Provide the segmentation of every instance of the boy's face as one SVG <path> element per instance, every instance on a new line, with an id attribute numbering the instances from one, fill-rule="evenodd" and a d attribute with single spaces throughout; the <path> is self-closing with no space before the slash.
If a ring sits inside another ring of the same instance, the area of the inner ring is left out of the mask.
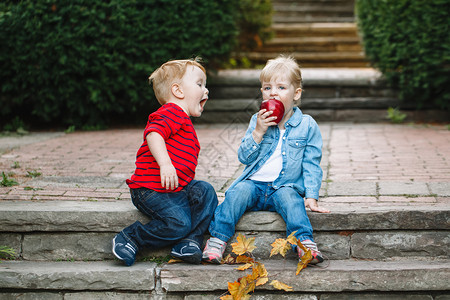
<path id="1" fill-rule="evenodd" d="M 295 88 L 292 83 L 290 79 L 286 76 L 280 75 L 282 76 L 274 76 L 268 81 L 263 81 L 261 90 L 263 98 L 263 100 L 275 99 L 280 101 L 284 104 L 286 112 L 290 111 L 294 105 L 294 101 L 300 99 L 301 93 L 301 88 Z"/>
<path id="2" fill-rule="evenodd" d="M 195 66 L 188 66 L 184 75 L 181 80 L 180 85 L 183 91 L 184 95 L 183 103 L 183 107 L 188 115 L 191 116 L 197 117 L 201 116 L 205 104 L 208 99 L 209 90 L 206 87 L 206 75 L 199 67 Z"/>

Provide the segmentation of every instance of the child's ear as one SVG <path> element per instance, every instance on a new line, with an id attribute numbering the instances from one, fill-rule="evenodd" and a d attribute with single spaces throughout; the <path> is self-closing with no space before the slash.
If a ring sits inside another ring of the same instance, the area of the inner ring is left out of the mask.
<path id="1" fill-rule="evenodd" d="M 297 88 L 295 91 L 294 98 L 295 101 L 299 100 L 301 97 L 302 90 L 301 88 Z"/>
<path id="2" fill-rule="evenodd" d="M 173 85 L 172 83 L 171 90 L 172 94 L 177 98 L 182 99 L 184 98 L 184 94 L 182 88 L 178 83 L 174 83 Z"/>

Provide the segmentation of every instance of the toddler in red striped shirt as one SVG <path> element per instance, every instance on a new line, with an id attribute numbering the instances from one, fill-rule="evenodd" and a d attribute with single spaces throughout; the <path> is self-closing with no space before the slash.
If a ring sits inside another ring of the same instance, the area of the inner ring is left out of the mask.
<path id="1" fill-rule="evenodd" d="M 146 248 L 155 249 L 172 245 L 171 255 L 189 263 L 200 264 L 202 256 L 201 246 L 203 242 L 203 236 L 208 227 L 218 202 L 216 192 L 210 183 L 194 180 L 200 147 L 195 130 L 190 117 L 201 117 L 209 92 L 206 86 L 206 71 L 197 59 L 167 61 L 150 75 L 149 79 L 158 101 L 162 106 L 155 112 L 149 115 L 148 122 L 143 134 L 143 142 L 136 154 L 136 168 L 134 174 L 126 181 L 129 187 L 133 204 L 151 220 L 144 225 L 139 220 L 119 232 L 113 240 L 113 254 L 129 267 L 134 263 L 139 250 Z"/>

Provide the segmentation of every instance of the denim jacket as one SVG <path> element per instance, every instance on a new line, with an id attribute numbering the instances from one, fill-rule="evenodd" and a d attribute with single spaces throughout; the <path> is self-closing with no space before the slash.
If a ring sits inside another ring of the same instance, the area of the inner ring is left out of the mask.
<path id="1" fill-rule="evenodd" d="M 294 112 L 290 119 L 285 123 L 286 130 L 283 137 L 281 150 L 283 159 L 282 170 L 277 178 L 273 183 L 273 188 L 277 189 L 285 186 L 294 188 L 302 197 L 318 199 L 321 185 L 323 172 L 320 166 L 322 154 L 322 138 L 319 127 L 314 119 L 308 115 L 304 115 L 298 107 L 294 107 Z M 247 179 L 259 169 L 268 159 L 274 151 L 277 145 L 279 139 L 280 131 L 277 126 L 270 126 L 259 144 L 254 141 L 252 133 L 256 125 L 256 113 L 252 117 L 248 128 L 238 150 L 238 160 L 246 166 L 242 174 L 230 187 L 230 189 L 234 187 L 239 182 Z"/>

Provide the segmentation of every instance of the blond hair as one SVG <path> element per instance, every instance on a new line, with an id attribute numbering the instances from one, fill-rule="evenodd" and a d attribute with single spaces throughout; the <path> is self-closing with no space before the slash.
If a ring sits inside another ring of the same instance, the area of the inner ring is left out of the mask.
<path id="1" fill-rule="evenodd" d="M 295 88 L 302 88 L 302 77 L 301 70 L 295 59 L 291 56 L 287 57 L 283 55 L 281 55 L 276 58 L 268 60 L 260 75 L 260 83 L 269 82 L 272 78 L 276 76 L 285 75 L 291 82 Z M 299 105 L 301 100 L 294 101 L 295 105 Z"/>
<path id="2" fill-rule="evenodd" d="M 200 56 L 193 59 L 177 60 L 168 61 L 162 65 L 151 74 L 149 78 L 149 82 L 153 87 L 154 92 L 158 101 L 162 106 L 169 99 L 171 90 L 172 83 L 179 83 L 179 81 L 184 75 L 188 66 L 194 66 L 198 67 L 206 74 L 205 68 L 200 64 L 201 60 Z"/>

